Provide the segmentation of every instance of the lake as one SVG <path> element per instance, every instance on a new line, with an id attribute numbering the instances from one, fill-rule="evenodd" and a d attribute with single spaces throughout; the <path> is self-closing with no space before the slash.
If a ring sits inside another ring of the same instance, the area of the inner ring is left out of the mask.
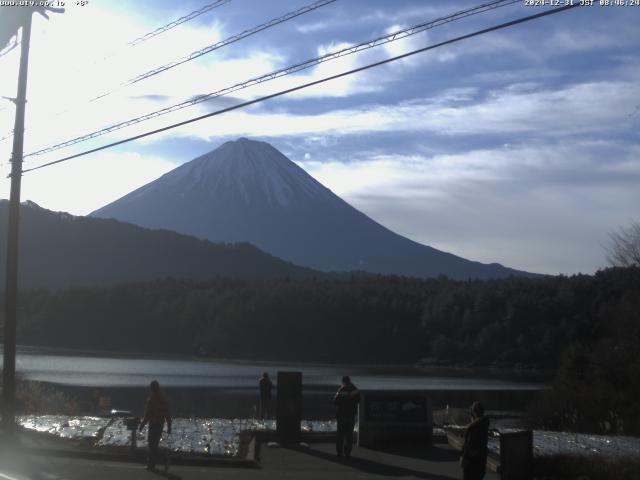
<path id="1" fill-rule="evenodd" d="M 73 386 L 96 387 L 140 387 L 148 385 L 150 380 L 157 379 L 161 385 L 169 387 L 208 387 L 228 389 L 256 388 L 258 377 L 267 370 L 275 380 L 277 371 L 302 371 L 305 386 L 314 387 L 337 386 L 342 375 L 350 375 L 360 389 L 495 390 L 538 390 L 543 385 L 539 382 L 523 381 L 485 376 L 472 376 L 470 372 L 459 374 L 440 374 L 426 373 L 410 366 L 345 366 L 284 363 L 264 363 L 221 360 L 172 358 L 163 357 L 151 358 L 90 354 L 48 353 L 21 349 L 17 354 L 16 371 L 25 379 Z"/>
<path id="2" fill-rule="evenodd" d="M 332 411 L 331 398 L 343 375 L 350 375 L 355 384 L 362 390 L 431 390 L 434 405 L 468 405 L 473 399 L 480 398 L 500 409 L 519 409 L 539 390 L 544 387 L 544 383 L 515 377 L 508 378 L 488 374 L 475 374 L 470 370 L 436 369 L 427 372 L 410 366 L 349 365 L 345 366 L 201 359 L 65 352 L 49 352 L 38 349 L 20 348 L 17 357 L 17 373 L 22 379 L 55 384 L 88 403 L 96 391 L 105 392 L 112 398 L 114 407 L 130 409 L 142 403 L 148 383 L 155 378 L 170 393 L 176 408 L 185 413 L 194 414 L 214 411 L 219 416 L 250 416 L 256 402 L 258 380 L 263 371 L 268 371 L 276 383 L 277 371 L 302 371 L 305 406 L 312 418 L 327 417 Z"/>

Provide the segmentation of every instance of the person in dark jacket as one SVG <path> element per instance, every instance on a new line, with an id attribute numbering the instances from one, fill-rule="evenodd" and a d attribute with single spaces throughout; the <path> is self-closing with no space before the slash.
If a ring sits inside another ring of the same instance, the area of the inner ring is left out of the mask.
<path id="1" fill-rule="evenodd" d="M 267 372 L 264 372 L 262 376 L 259 381 L 260 400 L 259 411 L 259 418 L 263 420 L 268 417 L 271 412 L 271 402 L 272 390 L 274 386 Z"/>
<path id="2" fill-rule="evenodd" d="M 485 414 L 483 405 L 477 401 L 471 406 L 471 413 L 473 421 L 467 426 L 460 464 L 463 470 L 463 476 L 464 480 L 483 480 L 486 470 L 489 419 Z"/>
<path id="3" fill-rule="evenodd" d="M 148 454 L 147 469 L 154 470 L 157 460 L 164 460 L 165 470 L 168 469 L 168 457 L 161 459 L 159 456 L 159 450 L 158 446 L 161 438 L 165 422 L 166 420 L 167 428 L 167 433 L 170 434 L 172 427 L 172 420 L 169 411 L 168 403 L 160 389 L 159 383 L 154 379 L 150 384 L 150 394 L 146 402 L 144 417 L 138 429 L 142 431 L 145 425 L 149 423 L 148 434 Z"/>
<path id="4" fill-rule="evenodd" d="M 353 436 L 358 405 L 360 400 L 360 393 L 348 376 L 344 376 L 340 387 L 334 397 L 334 402 L 337 407 L 336 413 L 337 425 L 336 452 L 338 456 L 343 456 L 350 457 L 353 444 Z"/>

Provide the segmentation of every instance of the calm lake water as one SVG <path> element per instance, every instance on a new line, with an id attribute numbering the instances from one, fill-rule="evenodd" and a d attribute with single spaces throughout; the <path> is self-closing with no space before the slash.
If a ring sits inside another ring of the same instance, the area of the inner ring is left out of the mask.
<path id="1" fill-rule="evenodd" d="M 79 387 L 144 387 L 154 378 L 166 387 L 205 387 L 229 390 L 255 389 L 258 378 L 263 371 L 269 371 L 275 382 L 277 371 L 302 371 L 305 388 L 315 389 L 334 388 L 343 375 L 350 375 L 360 389 L 474 390 L 539 390 L 544 384 L 534 381 L 522 381 L 515 379 L 493 378 L 489 375 L 474 375 L 470 372 L 459 373 L 423 372 L 411 367 L 395 366 L 334 366 L 287 363 L 260 363 L 202 359 L 156 358 L 131 357 L 94 354 L 49 353 L 30 350 L 20 350 L 17 357 L 17 372 L 25 379 Z"/>

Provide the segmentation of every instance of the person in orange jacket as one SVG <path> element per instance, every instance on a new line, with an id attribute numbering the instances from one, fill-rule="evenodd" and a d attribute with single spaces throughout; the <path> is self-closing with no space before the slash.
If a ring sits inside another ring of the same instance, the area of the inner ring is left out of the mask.
<path id="1" fill-rule="evenodd" d="M 167 428 L 167 433 L 171 434 L 172 422 L 167 401 L 160 389 L 158 381 L 154 380 L 150 383 L 150 394 L 146 402 L 144 417 L 138 429 L 142 431 L 145 425 L 149 423 L 148 434 L 148 459 L 146 468 L 149 470 L 155 469 L 156 461 L 160 460 L 158 447 L 162 434 L 165 422 L 166 420 Z M 168 457 L 164 457 L 165 471 L 168 467 Z"/>

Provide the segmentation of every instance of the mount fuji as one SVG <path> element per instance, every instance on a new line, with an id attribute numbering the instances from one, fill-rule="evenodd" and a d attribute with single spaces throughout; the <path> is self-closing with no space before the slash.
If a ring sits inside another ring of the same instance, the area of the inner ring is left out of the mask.
<path id="1" fill-rule="evenodd" d="M 266 252 L 297 264 L 325 271 L 356 271 L 424 277 L 443 275 L 457 279 L 477 278 L 484 279 L 529 274 L 494 263 L 486 264 L 468 260 L 410 240 L 389 230 L 342 200 L 268 143 L 243 138 L 225 143 L 214 150 L 178 167 L 156 180 L 93 212 L 90 216 L 116 219 L 154 229 L 167 229 L 215 242 L 250 242 Z"/>

